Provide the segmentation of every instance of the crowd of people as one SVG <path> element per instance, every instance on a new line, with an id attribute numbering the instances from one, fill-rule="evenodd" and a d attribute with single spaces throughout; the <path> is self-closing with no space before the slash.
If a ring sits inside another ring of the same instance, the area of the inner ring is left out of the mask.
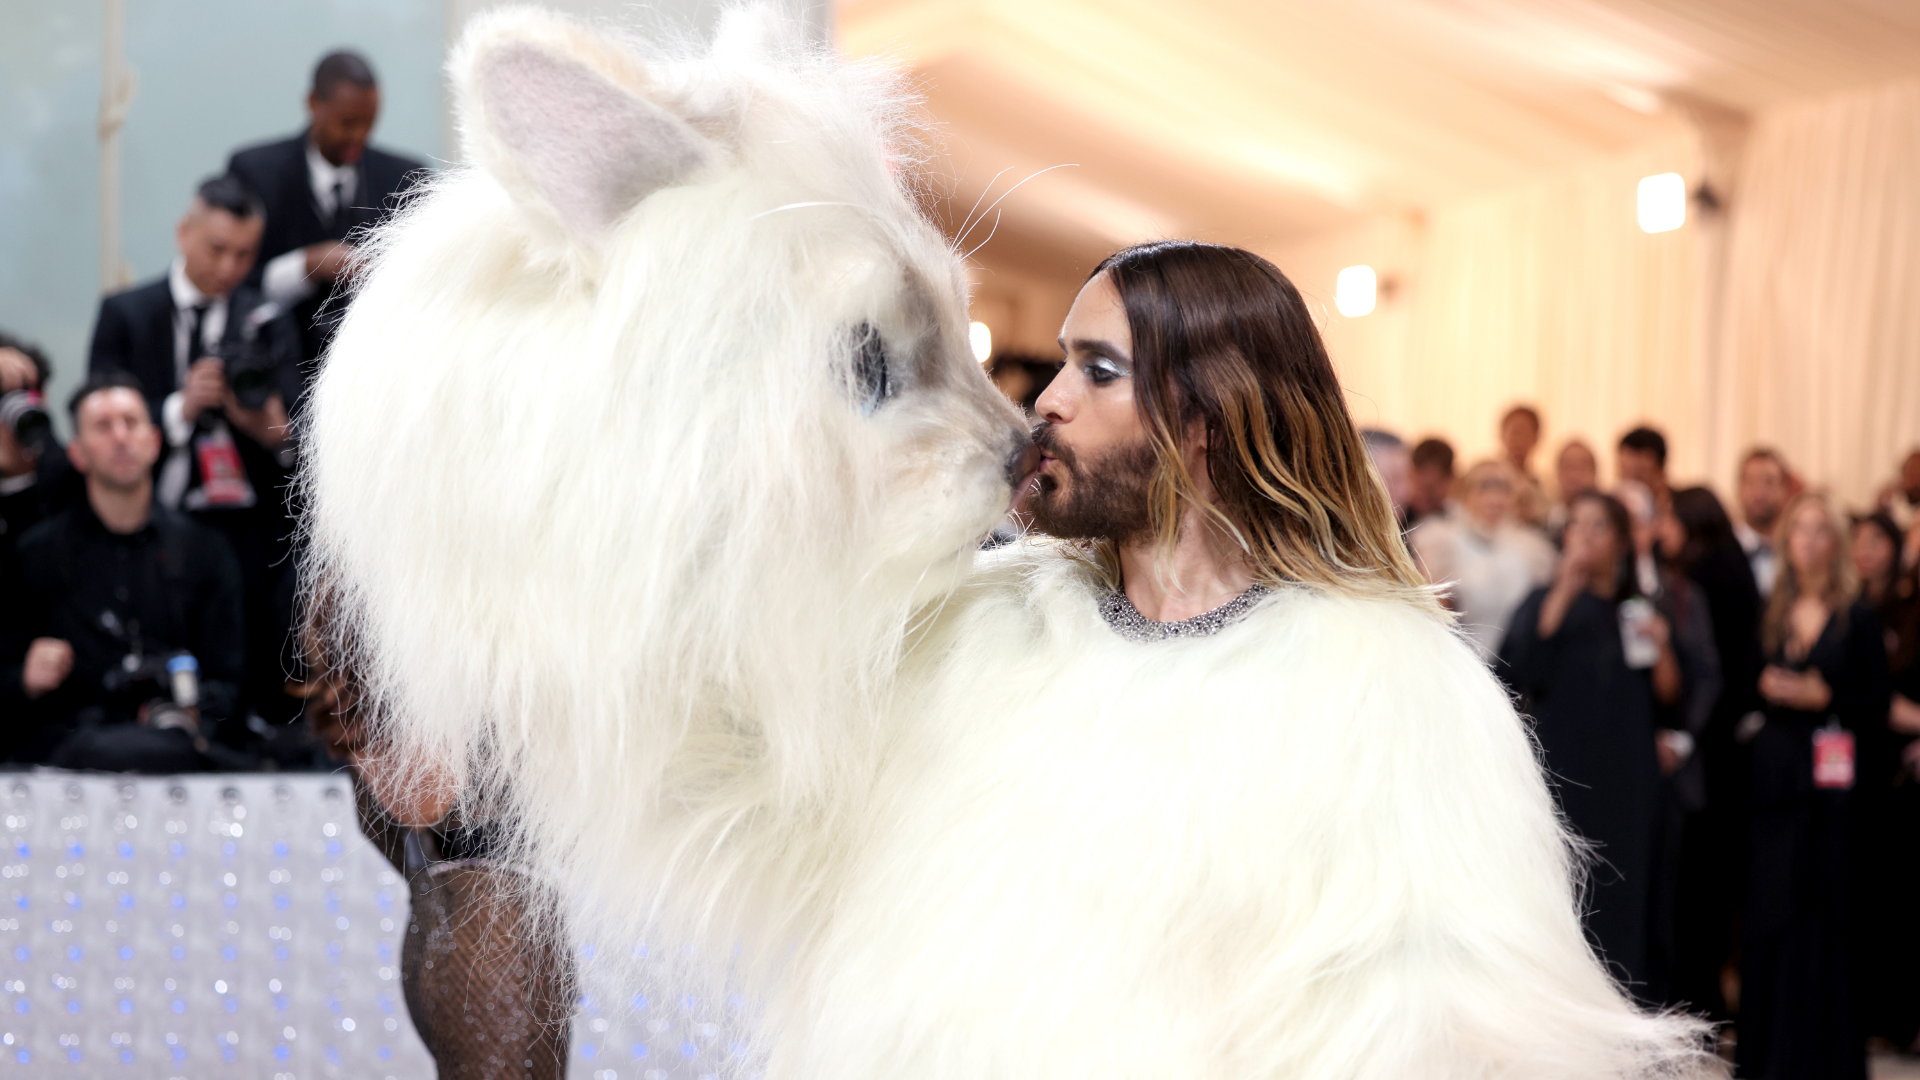
<path id="1" fill-rule="evenodd" d="M 1920 825 L 1920 449 L 1908 455 L 1872 505 L 1847 513 L 1774 450 L 1757 446 L 1740 460 L 1732 515 L 1708 486 L 1672 487 L 1664 435 L 1644 426 L 1625 433 L 1614 448 L 1617 485 L 1601 490 L 1595 449 L 1576 438 L 1560 447 L 1550 485 L 1532 471 L 1542 423 L 1536 409 L 1517 405 L 1501 421 L 1502 454 L 1456 473 L 1453 449 L 1435 437 L 1409 447 L 1391 432 L 1368 431 L 1366 441 L 1403 519 L 1410 550 L 1458 617 L 1465 636 L 1509 686 L 1530 718 L 1563 815 L 1593 856 L 1584 910 L 1589 934 L 1617 975 L 1645 999 L 1730 1019 L 1744 1076 L 1862 1077 L 1870 1039 L 1914 1051 L 1920 1012 L 1912 977 L 1920 936 L 1907 914 Z"/>
<path id="2" fill-rule="evenodd" d="M 305 687 L 295 639 L 294 428 L 315 363 L 339 318 L 333 287 L 349 270 L 356 232 L 383 219 L 423 171 L 419 163 L 367 145 L 381 104 L 374 72 L 356 53 L 336 51 L 317 64 L 307 101 L 310 125 L 292 137 L 240 149 L 195 189 L 175 230 L 176 256 L 164 275 L 103 299 L 92 335 L 86 380 L 71 398 L 72 442 L 59 445 L 43 396 L 49 359 L 27 342 L 0 333 L 0 633 L 0 755 L 11 762 L 154 772 L 318 765 L 324 759 L 299 721 Z"/>
<path id="3" fill-rule="evenodd" d="M 1502 456 L 1460 468 L 1447 441 L 1365 433 L 1417 561 L 1457 614 L 1463 635 L 1524 703 L 1567 821 L 1593 852 L 1586 916 L 1591 938 L 1621 979 L 1647 1000 L 1734 1018 L 1743 1071 L 1759 1076 L 1862 1076 L 1868 1035 L 1911 1049 L 1920 1035 L 1920 997 L 1908 976 L 1920 943 L 1905 913 L 1920 821 L 1920 449 L 1908 457 L 1877 503 L 1849 518 L 1775 451 L 1757 447 L 1740 462 L 1733 515 L 1709 487 L 1672 487 L 1661 433 L 1637 427 L 1614 446 L 1617 485 L 1602 491 L 1597 451 L 1577 439 L 1560 447 L 1549 484 L 1533 471 L 1542 417 L 1521 405 L 1501 421 Z M 102 301 L 84 383 L 71 399 L 72 442 L 59 445 L 41 396 L 49 361 L 30 344 L 0 334 L 0 701 L 0 752 L 10 762 L 162 772 L 322 763 L 299 720 L 305 691 L 295 633 L 294 421 L 340 308 L 327 302 L 351 263 L 355 231 L 380 221 L 421 174 L 420 164 L 367 146 L 380 101 L 372 70 L 354 53 L 332 53 L 316 67 L 305 132 L 240 151 L 195 190 L 174 234 L 178 253 L 165 275 Z M 1052 362 L 1003 356 L 992 373 L 1031 409 Z"/>

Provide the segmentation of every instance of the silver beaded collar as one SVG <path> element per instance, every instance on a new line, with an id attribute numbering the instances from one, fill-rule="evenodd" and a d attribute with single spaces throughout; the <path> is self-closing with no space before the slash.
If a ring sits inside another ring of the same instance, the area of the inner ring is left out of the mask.
<path id="1" fill-rule="evenodd" d="M 1254 584 L 1245 591 L 1221 606 L 1189 619 L 1171 622 L 1161 622 L 1147 618 L 1138 611 L 1122 589 L 1104 595 L 1099 602 L 1101 615 L 1116 633 L 1130 641 L 1146 642 L 1210 636 L 1244 617 L 1271 590 L 1264 585 Z"/>

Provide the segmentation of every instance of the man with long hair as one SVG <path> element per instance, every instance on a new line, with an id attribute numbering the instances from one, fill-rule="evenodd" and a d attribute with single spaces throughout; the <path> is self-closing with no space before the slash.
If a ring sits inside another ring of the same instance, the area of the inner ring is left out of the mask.
<path id="1" fill-rule="evenodd" d="M 782 1039 L 769 1072 L 804 1061 L 855 1075 L 1000 1075 L 1019 1064 L 1052 1075 L 1576 1077 L 1715 1074 L 1692 1022 L 1643 1014 L 1604 972 L 1581 933 L 1576 868 L 1529 738 L 1506 695 L 1449 621 L 1413 564 L 1304 302 L 1275 266 L 1245 251 L 1188 241 L 1128 248 L 1099 265 L 1063 324 L 1064 364 L 1038 403 L 1041 462 L 1023 503 L 1038 534 L 988 553 L 914 644 L 907 660 L 912 714 L 881 783 L 884 807 L 848 873 L 816 956 L 833 957 L 797 989 L 801 1050 Z"/>

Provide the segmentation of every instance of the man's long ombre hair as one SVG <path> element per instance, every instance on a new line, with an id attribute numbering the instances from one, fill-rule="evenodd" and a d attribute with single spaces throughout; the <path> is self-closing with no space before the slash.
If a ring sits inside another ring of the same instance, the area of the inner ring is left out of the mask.
<path id="1" fill-rule="evenodd" d="M 1159 463 L 1149 487 L 1149 517 L 1156 550 L 1171 554 L 1189 508 L 1197 508 L 1247 554 L 1257 580 L 1268 584 L 1307 583 L 1353 594 L 1396 597 L 1440 609 L 1404 544 L 1386 490 L 1371 465 L 1320 336 L 1296 288 L 1272 263 L 1241 249 L 1186 240 L 1137 245 L 1106 258 L 1088 279 L 1106 272 L 1122 301 L 1131 331 L 1135 398 Z M 1204 425 L 1214 501 L 1204 499 L 1181 450 L 1182 434 Z"/>

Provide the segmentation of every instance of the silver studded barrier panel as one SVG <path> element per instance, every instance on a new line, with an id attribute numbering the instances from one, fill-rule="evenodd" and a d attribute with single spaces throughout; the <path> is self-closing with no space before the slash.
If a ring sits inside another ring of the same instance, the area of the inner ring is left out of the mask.
<path id="1" fill-rule="evenodd" d="M 409 1019 L 400 986 L 400 951 L 409 916 L 407 883 L 358 832 L 351 784 L 344 775 L 125 777 L 37 771 L 1 774 L 0 935 L 0 1074 L 8 1077 L 245 1078 L 252 1080 L 429 1080 L 436 1072 Z M 677 993 L 663 964 L 655 983 L 636 991 L 596 979 L 597 947 L 584 943 L 575 950 L 578 983 L 568 1075 L 583 1080 L 689 1080 L 753 1072 L 740 1059 L 745 1003 Z"/>

